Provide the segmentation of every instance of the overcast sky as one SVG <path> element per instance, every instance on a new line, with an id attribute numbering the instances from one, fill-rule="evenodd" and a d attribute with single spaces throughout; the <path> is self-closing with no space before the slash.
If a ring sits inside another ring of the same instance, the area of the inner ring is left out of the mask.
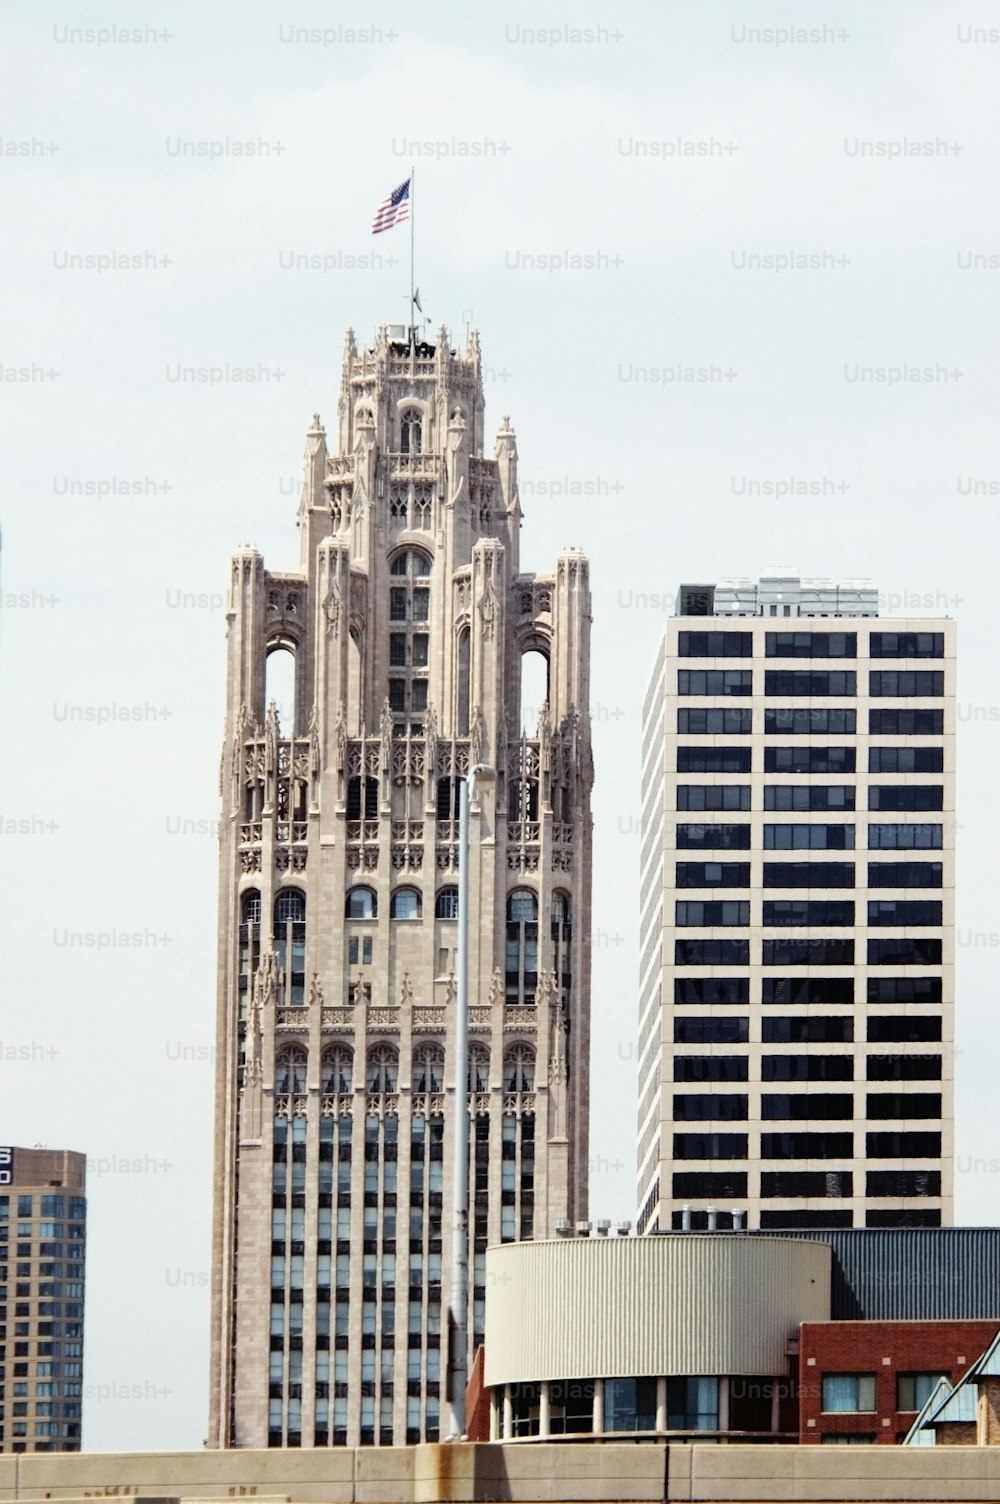
<path id="1" fill-rule="evenodd" d="M 788 564 L 808 574 L 875 578 L 887 613 L 959 618 L 958 1220 L 1000 1220 L 996 862 L 998 383 L 998 87 L 1000 32 L 992 6 L 889 0 L 865 4 L 589 3 L 492 6 L 219 3 L 121 4 L 6 0 L 0 85 L 3 298 L 0 678 L 3 959 L 0 1143 L 76 1148 L 91 1156 L 84 1439 L 88 1449 L 200 1446 L 206 1422 L 218 793 L 228 553 L 252 541 L 273 568 L 294 566 L 301 451 L 312 412 L 334 417 L 344 331 L 406 318 L 408 232 L 369 236 L 374 207 L 416 165 L 417 278 L 431 326 L 482 331 L 489 435 L 509 413 L 519 438 L 524 568 L 548 569 L 568 544 L 592 556 L 596 854 L 594 902 L 592 1215 L 633 1217 L 639 713 L 647 673 L 678 583 Z M 198 367 L 222 369 L 217 382 L 186 379 Z"/>

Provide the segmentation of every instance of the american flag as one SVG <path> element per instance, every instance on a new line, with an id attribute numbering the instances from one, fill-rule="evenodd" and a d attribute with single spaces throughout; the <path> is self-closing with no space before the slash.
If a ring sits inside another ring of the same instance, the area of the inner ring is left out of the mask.
<path id="1" fill-rule="evenodd" d="M 372 225 L 372 233 L 376 234 L 389 229 L 398 223 L 407 220 L 409 216 L 410 179 L 407 179 L 395 189 L 379 206 Z"/>

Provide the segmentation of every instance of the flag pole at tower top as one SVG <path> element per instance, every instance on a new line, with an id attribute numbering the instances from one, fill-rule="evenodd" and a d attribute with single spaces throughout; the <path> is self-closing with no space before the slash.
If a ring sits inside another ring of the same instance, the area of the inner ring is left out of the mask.
<path id="1" fill-rule="evenodd" d="M 415 347 L 416 335 L 415 310 L 422 311 L 419 293 L 414 277 L 415 258 L 414 171 L 411 165 L 410 176 L 393 191 L 378 207 L 372 226 L 372 234 L 382 233 L 408 218 L 411 225 L 410 268 L 410 320 L 409 331 L 411 348 Z"/>

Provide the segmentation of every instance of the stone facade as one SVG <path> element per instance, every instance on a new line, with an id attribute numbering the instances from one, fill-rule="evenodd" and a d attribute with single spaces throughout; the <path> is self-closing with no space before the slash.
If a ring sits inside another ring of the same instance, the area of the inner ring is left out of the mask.
<path id="1" fill-rule="evenodd" d="M 494 767 L 497 782 L 477 788 L 470 819 L 470 1350 L 482 1339 L 486 1244 L 552 1234 L 557 1223 L 586 1217 L 591 863 L 588 562 L 578 551 L 562 553 L 550 574 L 520 572 L 516 435 L 504 417 L 491 457 L 485 456 L 479 336 L 459 354 L 443 328 L 431 344 L 384 325 L 369 349 L 346 336 L 333 453 L 318 416 L 307 433 L 298 572 L 272 572 L 253 547 L 235 554 L 230 579 L 226 737 L 223 755 L 217 1047 L 211 1447 L 366 1445 L 435 1440 L 446 1395 L 455 1078 L 453 1073 L 459 782 L 476 762 Z M 538 652 L 548 667 L 543 703 L 523 704 L 522 658 Z M 291 654 L 292 705 L 271 703 L 269 654 Z"/>

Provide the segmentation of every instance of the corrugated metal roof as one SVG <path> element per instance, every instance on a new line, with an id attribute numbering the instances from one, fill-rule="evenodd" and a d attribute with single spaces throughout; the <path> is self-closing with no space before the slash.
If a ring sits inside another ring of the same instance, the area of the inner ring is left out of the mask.
<path id="1" fill-rule="evenodd" d="M 1000 1320 L 1000 1227 L 953 1228 L 846 1229 L 807 1231 L 796 1229 L 792 1236 L 816 1239 L 830 1245 L 833 1252 L 833 1278 L 831 1294 L 831 1315 L 833 1320 Z M 745 1236 L 764 1237 L 783 1234 L 754 1230 Z"/>

